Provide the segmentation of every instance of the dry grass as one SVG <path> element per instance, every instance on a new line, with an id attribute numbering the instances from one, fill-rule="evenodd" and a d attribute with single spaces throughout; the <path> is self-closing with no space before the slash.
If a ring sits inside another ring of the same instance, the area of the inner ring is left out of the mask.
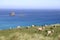
<path id="1" fill-rule="evenodd" d="M 32 27 L 28 29 L 24 28 L 18 29 L 4 30 L 0 30 L 0 40 L 60 40 L 60 26 L 57 27 L 52 29 L 54 30 L 55 30 L 55 31 L 52 36 L 45 36 L 47 35 L 46 30 L 51 30 L 51 27 L 45 27 L 47 28 L 43 31 L 39 31 L 35 28 L 39 28 L 37 27 L 32 28 Z"/>
<path id="2" fill-rule="evenodd" d="M 8 36 L 9 37 L 2 36 L 1 35 L 0 40 L 58 40 L 57 36 L 56 38 L 44 36 L 41 34 L 32 34 L 32 35 L 25 33 L 25 34 L 17 32 L 15 33 L 13 33 Z"/>

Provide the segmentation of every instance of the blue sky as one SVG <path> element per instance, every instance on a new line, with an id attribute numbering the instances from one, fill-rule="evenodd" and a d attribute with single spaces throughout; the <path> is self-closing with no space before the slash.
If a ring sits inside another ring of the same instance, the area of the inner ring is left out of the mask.
<path id="1" fill-rule="evenodd" d="M 60 0 L 0 0 L 0 9 L 60 9 Z"/>

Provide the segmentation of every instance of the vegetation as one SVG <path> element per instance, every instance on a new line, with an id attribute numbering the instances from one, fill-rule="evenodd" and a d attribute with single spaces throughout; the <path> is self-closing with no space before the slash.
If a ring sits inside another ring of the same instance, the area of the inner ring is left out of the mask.
<path id="1" fill-rule="evenodd" d="M 60 40 L 60 25 L 57 26 L 56 24 L 56 28 L 54 26 L 42 26 L 46 28 L 43 31 L 40 31 L 38 30 L 39 27 L 36 26 L 35 27 L 30 27 L 28 28 L 28 27 L 25 27 L 25 28 L 15 28 L 16 29 L 0 30 L 0 40 Z M 52 35 L 49 35 L 47 36 L 47 32 L 48 30 L 54 30 L 54 33 L 52 33 Z M 40 26 L 40 27 L 42 27 Z"/>

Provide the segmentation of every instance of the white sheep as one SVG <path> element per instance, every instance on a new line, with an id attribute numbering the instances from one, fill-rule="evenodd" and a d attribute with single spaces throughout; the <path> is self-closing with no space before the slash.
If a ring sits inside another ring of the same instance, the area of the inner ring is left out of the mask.
<path id="1" fill-rule="evenodd" d="M 54 30 L 50 30 L 52 31 L 47 31 L 47 35 L 52 35 L 53 32 L 54 34 Z"/>
<path id="2" fill-rule="evenodd" d="M 45 27 L 49 26 L 45 24 Z"/>
<path id="3" fill-rule="evenodd" d="M 33 28 L 35 25 L 32 25 Z"/>
<path id="4" fill-rule="evenodd" d="M 42 31 L 44 29 L 41 27 L 37 29 L 40 31 Z"/>
<path id="5" fill-rule="evenodd" d="M 47 31 L 47 37 L 49 34 L 50 36 L 52 32 L 51 31 Z"/>
<path id="6" fill-rule="evenodd" d="M 17 26 L 17 28 L 20 28 L 20 26 Z"/>

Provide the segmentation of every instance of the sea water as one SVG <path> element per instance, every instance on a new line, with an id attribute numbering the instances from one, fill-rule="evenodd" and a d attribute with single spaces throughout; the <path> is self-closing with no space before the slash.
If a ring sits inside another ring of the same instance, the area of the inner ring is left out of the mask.
<path id="1" fill-rule="evenodd" d="M 9 9 L 4 9 L 0 10 L 0 29 L 9 29 L 10 27 L 14 28 L 18 26 L 25 26 L 38 25 L 36 26 L 41 25 L 48 24 L 46 25 L 50 24 L 53 24 L 60 23 L 60 10 L 32 10 L 31 9 L 29 10 L 30 9 L 26 10 L 16 9 L 18 10 L 14 9 L 15 10 Z M 15 16 L 10 16 L 10 14 L 13 10 L 15 12 Z"/>

